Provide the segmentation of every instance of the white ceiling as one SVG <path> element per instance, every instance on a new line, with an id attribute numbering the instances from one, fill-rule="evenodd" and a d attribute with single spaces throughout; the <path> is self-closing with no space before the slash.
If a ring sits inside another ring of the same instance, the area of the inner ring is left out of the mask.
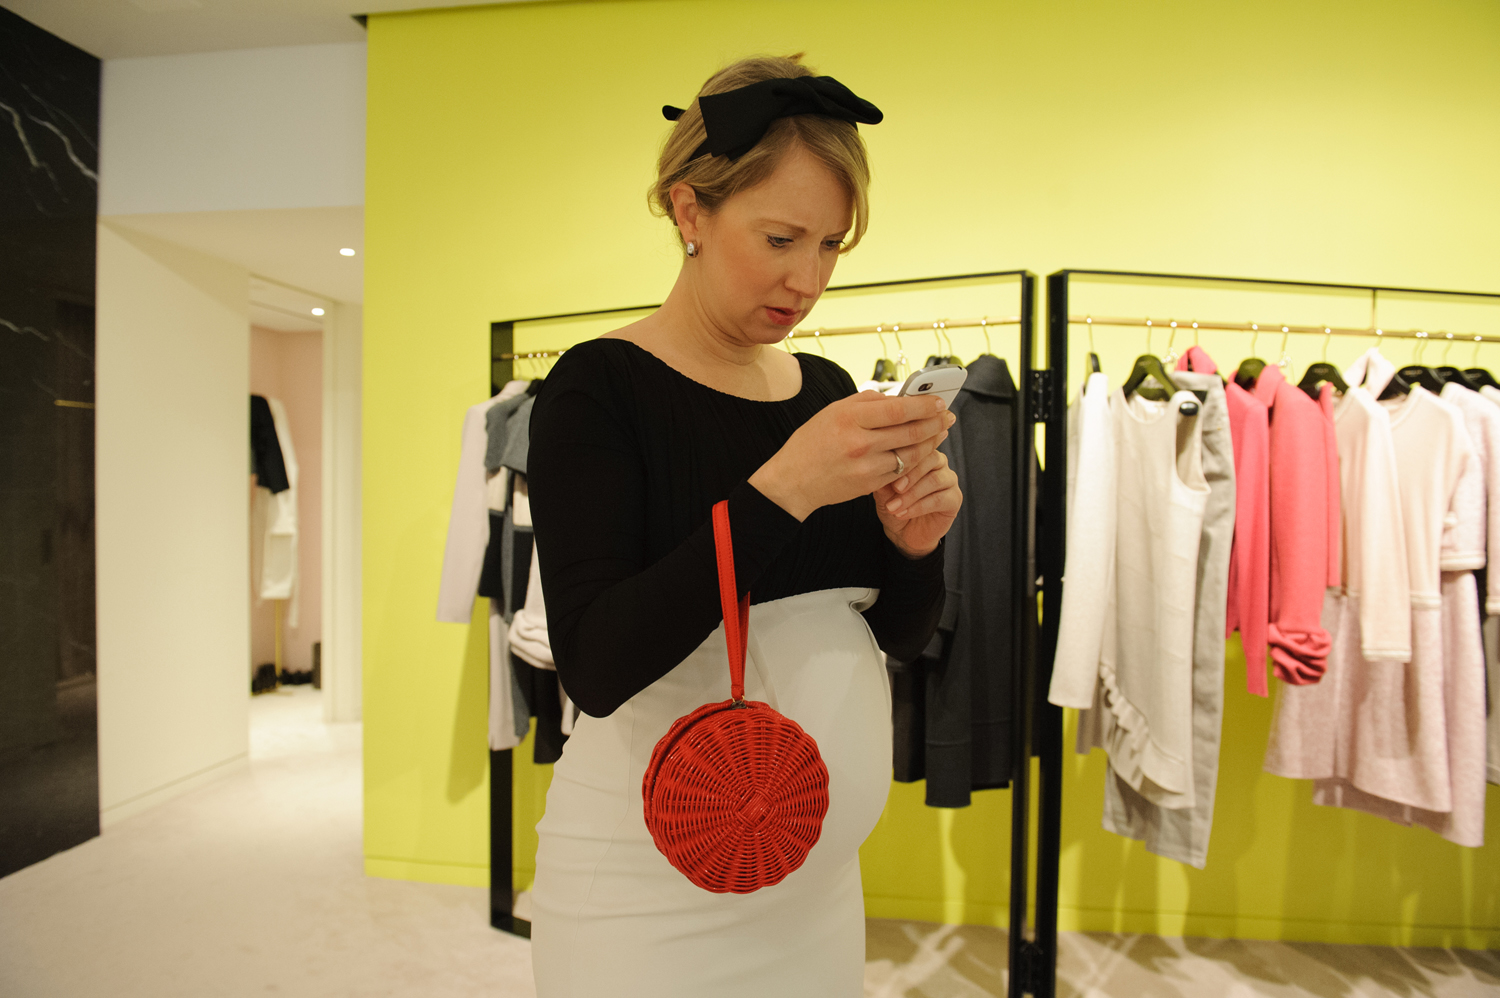
<path id="1" fill-rule="evenodd" d="M 110 59 L 364 40 L 364 31 L 352 16 L 409 10 L 483 5 L 524 0 L 454 0 L 5 0 L 5 6 L 21 17 L 102 59 Z"/>
<path id="2" fill-rule="evenodd" d="M 117 215 L 104 218 L 110 224 L 134 230 L 241 265 L 253 274 L 299 288 L 327 299 L 353 303 L 362 302 L 363 206 Z M 354 257 L 341 256 L 339 250 L 347 247 L 357 251 Z"/>
<path id="3" fill-rule="evenodd" d="M 324 318 L 313 314 L 312 308 L 326 308 L 330 304 L 327 300 L 263 278 L 251 277 L 249 291 L 249 317 L 252 325 L 284 333 L 314 333 L 322 330 Z"/>

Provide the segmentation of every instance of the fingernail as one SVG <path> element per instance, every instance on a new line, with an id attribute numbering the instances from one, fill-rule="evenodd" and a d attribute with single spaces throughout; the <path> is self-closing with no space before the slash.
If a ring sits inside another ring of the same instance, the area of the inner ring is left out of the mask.
<path id="1" fill-rule="evenodd" d="M 947 425 L 952 426 L 956 421 L 956 415 L 950 412 L 947 415 Z"/>
<path id="2" fill-rule="evenodd" d="M 901 505 L 901 499 L 897 498 L 887 503 L 887 510 L 893 512 L 899 509 Z"/>
<path id="3" fill-rule="evenodd" d="M 936 397 L 935 400 L 938 407 L 937 411 L 940 412 L 947 408 L 947 404 L 946 400 L 940 397 Z"/>
<path id="4" fill-rule="evenodd" d="M 903 492 L 906 488 L 909 480 L 904 476 L 898 479 L 894 484 L 895 490 L 898 492 Z"/>

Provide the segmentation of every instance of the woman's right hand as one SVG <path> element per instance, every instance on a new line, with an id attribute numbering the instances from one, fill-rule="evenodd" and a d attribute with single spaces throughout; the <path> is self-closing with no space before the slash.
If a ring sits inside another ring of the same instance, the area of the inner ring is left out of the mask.
<path id="1" fill-rule="evenodd" d="M 778 452 L 750 477 L 749 483 L 801 522 L 816 509 L 867 494 L 898 479 L 895 452 L 899 453 L 906 469 L 912 469 L 931 454 L 955 419 L 941 399 L 933 396 L 888 397 L 871 390 L 831 403 L 796 430 Z"/>

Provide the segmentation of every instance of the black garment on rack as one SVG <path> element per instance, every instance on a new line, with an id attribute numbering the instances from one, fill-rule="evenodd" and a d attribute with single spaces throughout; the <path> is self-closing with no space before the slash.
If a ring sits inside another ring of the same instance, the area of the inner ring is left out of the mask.
<path id="1" fill-rule="evenodd" d="M 720 392 L 689 378 L 638 345 L 620 338 L 597 338 L 567 350 L 548 377 L 532 411 L 528 477 L 553 655 L 570 698 L 592 716 L 606 716 L 682 662 L 722 621 L 711 514 L 715 501 L 729 499 L 736 582 L 757 604 L 809 592 L 848 587 L 878 587 L 879 599 L 862 613 L 881 649 L 916 656 L 929 640 L 942 608 L 943 542 L 927 557 L 908 560 L 885 536 L 871 495 L 820 508 L 800 522 L 749 484 L 748 478 L 784 445 L 794 431 L 827 405 L 856 392 L 849 373 L 821 356 L 799 353 L 802 386 L 794 398 L 760 402 Z"/>
<path id="2" fill-rule="evenodd" d="M 510 663 L 528 714 L 536 719 L 533 743 L 533 761 L 537 764 L 553 764 L 559 760 L 568 737 L 562 731 L 562 705 L 557 671 L 537 667 L 512 653 Z M 515 551 L 512 561 L 512 572 L 506 589 L 512 598 L 507 608 L 512 615 L 523 607 L 527 596 L 531 561 L 533 554 L 533 532 L 527 528 L 515 528 Z"/>
<path id="3" fill-rule="evenodd" d="M 1005 360 L 985 354 L 968 366 L 969 377 L 951 407 L 957 420 L 940 449 L 947 454 L 965 499 L 947 539 L 946 598 L 937 630 L 923 652 L 909 663 L 887 658 L 892 680 L 895 778 L 906 783 L 926 779 L 926 804 L 937 807 L 967 807 L 972 790 L 1008 787 L 1012 766 L 1013 599 L 1014 558 L 1029 553 L 1013 551 L 1010 536 L 1014 516 L 1014 451 L 1019 399 Z"/>
<path id="4" fill-rule="evenodd" d="M 251 394 L 250 399 L 250 438 L 252 469 L 260 486 L 268 489 L 274 494 L 287 490 L 290 486 L 272 414 L 266 399 L 262 396 Z"/>
<path id="5" fill-rule="evenodd" d="M 491 508 L 488 512 L 489 537 L 483 561 L 477 592 L 478 596 L 496 600 L 504 600 L 505 589 L 501 541 L 506 521 L 505 513 Z"/>
<path id="6" fill-rule="evenodd" d="M 555 671 L 539 668 L 512 654 L 511 663 L 520 690 L 530 715 L 536 718 L 533 742 L 533 761 L 537 764 L 553 764 L 559 760 L 568 736 L 562 733 L 562 706 L 558 676 Z"/>

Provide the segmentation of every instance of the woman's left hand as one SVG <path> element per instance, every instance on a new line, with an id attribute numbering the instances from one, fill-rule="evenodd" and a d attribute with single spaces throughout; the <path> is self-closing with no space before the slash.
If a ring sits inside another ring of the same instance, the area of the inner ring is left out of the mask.
<path id="1" fill-rule="evenodd" d="M 887 536 L 906 557 L 916 559 L 932 552 L 954 522 L 963 499 L 956 474 L 950 469 L 947 456 L 939 450 L 934 450 L 915 467 L 908 469 L 902 477 L 876 490 L 873 494 L 880 520 Z M 945 430 L 940 439 L 948 436 Z"/>

